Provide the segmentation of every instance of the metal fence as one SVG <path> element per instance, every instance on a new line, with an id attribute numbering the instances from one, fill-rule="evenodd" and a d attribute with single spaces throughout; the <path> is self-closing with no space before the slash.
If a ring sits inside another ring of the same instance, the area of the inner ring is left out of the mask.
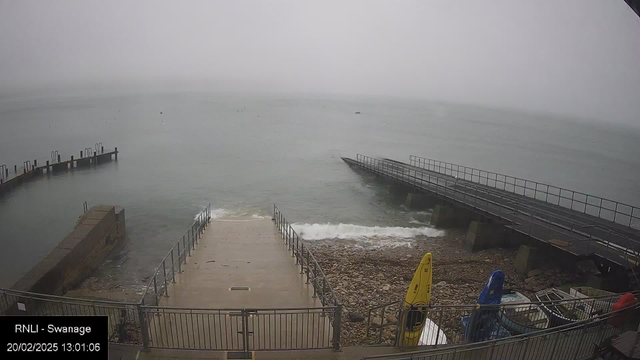
<path id="1" fill-rule="evenodd" d="M 370 356 L 363 359 L 428 360 L 455 360 L 468 359 L 505 360 L 516 359 L 533 360 L 542 359 L 574 360 L 583 358 L 593 353 L 595 349 L 595 345 L 610 337 L 628 330 L 636 330 L 638 323 L 638 313 L 640 305 L 601 315 L 585 320 L 553 328 L 501 339 L 495 339 L 455 346 L 449 346 L 395 354 Z"/>
<path id="2" fill-rule="evenodd" d="M 498 305 L 432 305 L 407 309 L 402 308 L 402 301 L 387 303 L 369 309 L 367 320 L 367 339 L 370 344 L 381 344 L 403 346 L 418 336 L 422 345 L 440 346 L 445 345 L 458 345 L 531 333 L 545 329 L 574 323 L 611 312 L 614 304 L 624 294 L 614 294 L 598 297 L 562 300 L 540 301 L 514 304 L 506 303 Z M 412 333 L 410 325 L 420 324 L 425 322 L 424 331 L 417 335 Z M 638 292 L 632 293 L 637 296 Z"/>
<path id="3" fill-rule="evenodd" d="M 292 255 L 296 260 L 296 264 L 300 266 L 300 274 L 306 274 L 306 284 L 312 283 L 314 292 L 313 296 L 319 298 L 323 306 L 341 306 L 332 288 L 319 264 L 308 246 L 305 246 L 304 242 L 296 232 L 277 207 L 274 204 L 273 211 L 273 219 L 287 246 Z"/>
<path id="4" fill-rule="evenodd" d="M 158 306 L 159 302 L 161 296 L 169 297 L 168 284 L 175 283 L 175 279 L 176 273 L 182 273 L 182 265 L 187 263 L 187 258 L 191 256 L 191 252 L 195 250 L 196 244 L 210 221 L 211 217 L 211 206 L 210 204 L 198 214 L 190 227 L 174 245 L 162 260 L 150 278 L 148 283 L 140 300 L 141 304 L 146 304 Z"/>
<path id="5" fill-rule="evenodd" d="M 357 164 L 370 171 L 390 178 L 422 191 L 429 192 L 477 212 L 499 220 L 514 230 L 528 236 L 547 242 L 551 240 L 561 240 L 566 247 L 572 246 L 572 251 L 584 254 L 596 254 L 615 262 L 624 262 L 635 265 L 640 262 L 640 242 L 616 231 L 602 227 L 585 227 L 583 222 L 579 222 L 574 218 L 558 215 L 521 202 L 506 194 L 489 192 L 482 188 L 451 177 L 422 171 L 404 164 L 357 154 Z"/>
<path id="6" fill-rule="evenodd" d="M 339 337 L 335 335 L 339 332 L 339 308 L 335 306 L 322 308 L 256 309 L 208 309 L 153 307 L 143 307 L 144 314 L 149 330 L 149 347 L 160 348 L 237 351 L 246 352 L 257 350 L 317 349 L 340 348 Z"/>
<path id="7" fill-rule="evenodd" d="M 108 301 L 97 301 L 32 293 L 0 288 L 0 315 L 67 315 L 72 316 L 83 315 L 108 317 L 108 333 L 110 342 L 138 345 L 143 345 L 141 321 L 141 311 L 140 304 Z"/>
<path id="8" fill-rule="evenodd" d="M 535 181 L 478 169 L 431 159 L 410 155 L 409 164 L 418 167 L 431 171 L 465 180 L 490 187 L 560 206 L 630 227 L 640 228 L 640 209 L 631 205 L 608 199 Z"/>

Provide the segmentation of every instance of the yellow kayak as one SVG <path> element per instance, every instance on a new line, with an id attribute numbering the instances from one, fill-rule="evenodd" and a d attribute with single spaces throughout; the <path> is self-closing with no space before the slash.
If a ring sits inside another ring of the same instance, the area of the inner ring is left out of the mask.
<path id="1" fill-rule="evenodd" d="M 432 280 L 432 254 L 427 252 L 423 257 L 415 272 L 411 283 L 407 292 L 403 306 L 403 318 L 402 335 L 399 339 L 404 342 L 399 346 L 417 346 L 427 319 L 426 315 L 427 307 L 430 303 Z"/>

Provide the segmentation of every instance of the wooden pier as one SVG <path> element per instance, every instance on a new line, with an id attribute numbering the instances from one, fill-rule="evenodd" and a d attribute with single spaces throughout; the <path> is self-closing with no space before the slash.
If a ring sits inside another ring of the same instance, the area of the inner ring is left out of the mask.
<path id="1" fill-rule="evenodd" d="M 30 161 L 25 161 L 22 166 L 15 165 L 11 168 L 4 164 L 0 164 L 0 195 L 6 193 L 28 181 L 33 180 L 45 175 L 60 172 L 70 171 L 79 168 L 86 168 L 119 159 L 118 158 L 118 147 L 111 151 L 105 151 L 104 147 L 100 144 L 96 144 L 96 148 L 86 148 L 79 152 L 80 156 L 76 159 L 72 154 L 69 160 L 62 160 L 61 155 L 56 151 L 51 151 L 51 160 L 47 160 L 44 164 L 39 164 L 37 159 Z"/>

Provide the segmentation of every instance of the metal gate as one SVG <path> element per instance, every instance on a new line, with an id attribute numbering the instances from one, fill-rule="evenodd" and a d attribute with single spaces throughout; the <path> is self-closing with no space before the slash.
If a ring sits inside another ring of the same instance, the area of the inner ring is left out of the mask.
<path id="1" fill-rule="evenodd" d="M 340 307 L 274 309 L 198 309 L 143 306 L 146 330 L 149 347 L 161 348 L 232 351 L 247 352 L 258 350 L 316 349 L 339 348 L 339 333 L 340 321 Z"/>

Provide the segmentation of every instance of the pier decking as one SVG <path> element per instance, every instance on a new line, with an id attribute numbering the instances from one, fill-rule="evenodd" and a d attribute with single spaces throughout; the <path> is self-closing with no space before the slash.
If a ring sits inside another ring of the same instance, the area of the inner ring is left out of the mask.
<path id="1" fill-rule="evenodd" d="M 30 160 L 23 162 L 22 166 L 15 165 L 11 166 L 4 164 L 0 164 L 0 195 L 7 192 L 28 181 L 53 173 L 94 166 L 103 163 L 118 159 L 118 150 L 117 146 L 114 150 L 105 150 L 101 143 L 95 145 L 95 150 L 91 148 L 86 148 L 79 152 L 80 157 L 76 158 L 71 155 L 69 160 L 63 160 L 60 154 L 56 151 L 51 151 L 51 160 L 47 160 L 44 164 L 35 159 L 31 162 Z"/>
<path id="2" fill-rule="evenodd" d="M 630 209 L 624 213 L 620 212 L 623 204 L 615 203 L 615 210 L 602 205 L 603 201 L 613 203 L 613 201 L 584 194 L 584 200 L 579 200 L 573 191 L 558 188 L 556 193 L 550 192 L 548 185 L 545 193 L 528 186 L 526 181 L 509 183 L 498 174 L 490 173 L 497 176 L 480 183 L 478 172 L 462 172 L 463 167 L 459 167 L 459 173 L 447 163 L 447 171 L 435 171 L 431 166 L 418 166 L 389 159 L 377 159 L 359 155 L 356 159 L 342 158 L 348 164 L 357 166 L 407 186 L 413 191 L 435 195 L 455 204 L 498 221 L 506 227 L 560 249 L 578 257 L 595 257 L 606 264 L 629 268 L 637 266 L 640 252 L 640 231 L 635 227 L 640 215 L 636 208 L 624 205 Z M 599 199 L 599 204 L 591 201 L 589 197 Z M 487 179 L 486 171 L 483 179 Z M 542 199 L 539 195 L 546 195 Z M 610 214 L 611 220 L 606 218 Z"/>
<path id="3" fill-rule="evenodd" d="M 161 305 L 200 308 L 256 308 L 317 307 L 322 306 L 317 298 L 313 298 L 313 289 L 305 281 L 271 219 L 257 219 L 249 217 L 239 217 L 214 220 L 204 233 L 191 257 L 182 268 L 183 272 L 176 276 L 176 283 L 169 285 L 169 298 L 162 298 Z"/>

